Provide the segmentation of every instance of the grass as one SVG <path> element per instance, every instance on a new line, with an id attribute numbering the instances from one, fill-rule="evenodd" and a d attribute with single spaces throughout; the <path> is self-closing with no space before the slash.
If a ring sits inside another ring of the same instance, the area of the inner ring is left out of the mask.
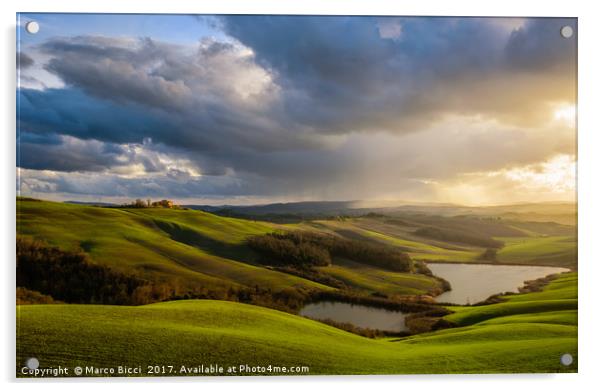
<path id="1" fill-rule="evenodd" d="M 302 228 L 306 226 L 328 233 L 338 233 L 344 236 L 350 236 L 354 238 L 361 238 L 375 241 L 401 248 L 408 253 L 414 259 L 431 261 L 436 260 L 454 262 L 466 262 L 475 260 L 482 250 L 466 247 L 461 247 L 455 244 L 443 243 L 435 244 L 435 241 L 423 238 L 415 237 L 408 233 L 394 226 L 385 226 L 385 224 L 376 224 L 368 219 L 361 218 L 357 219 L 349 219 L 343 222 L 335 221 L 323 221 L 301 224 Z"/>
<path id="2" fill-rule="evenodd" d="M 260 287 L 280 290 L 289 287 L 299 287 L 322 290 L 329 290 L 333 288 L 303 278 L 265 268 L 255 263 L 256 255 L 244 243 L 249 236 L 263 234 L 286 227 L 270 223 L 224 217 L 196 210 L 182 210 L 151 208 L 105 208 L 41 201 L 33 201 L 17 199 L 17 233 L 42 239 L 65 250 L 82 249 L 90 254 L 93 261 L 126 272 L 134 271 L 150 278 L 176 279 L 185 285 L 234 286 Z M 431 277 L 400 273 L 391 273 L 375 268 L 339 264 L 323 271 L 350 282 L 350 286 L 363 291 L 399 294 L 423 294 L 438 286 L 438 282 Z M 287 229 L 300 227 L 288 225 Z"/>
<path id="3" fill-rule="evenodd" d="M 219 242 L 231 244 L 240 244 L 249 236 L 263 234 L 274 231 L 275 224 L 224 217 L 200 211 L 192 210 L 180 210 L 153 208 L 129 209 L 130 213 L 154 219 L 155 220 L 160 219 L 170 221 L 197 231 L 207 237 Z"/>
<path id="4" fill-rule="evenodd" d="M 566 235 L 562 236 L 554 236 L 544 237 L 540 236 L 530 237 L 508 238 L 496 238 L 505 242 L 505 246 L 498 253 L 498 260 L 502 262 L 510 262 L 520 264 L 543 265 L 573 267 L 576 265 L 577 255 L 577 240 L 575 236 Z"/>
<path id="5" fill-rule="evenodd" d="M 402 227 L 375 219 L 356 218 L 343 221 L 325 220 L 284 226 L 270 223 L 225 217 L 194 210 L 104 208 L 40 201 L 17 199 L 17 229 L 19 234 L 34 236 L 67 250 L 80 248 L 89 253 L 93 261 L 126 271 L 133 270 L 147 276 L 185 281 L 190 284 L 262 286 L 274 289 L 295 286 L 318 289 L 330 289 L 325 286 L 302 278 L 264 268 L 254 262 L 255 256 L 244 243 L 247 236 L 262 234 L 283 228 L 309 229 L 380 242 L 402 248 L 414 259 L 445 262 L 482 262 L 477 259 L 483 249 L 414 237 L 411 233 L 412 228 Z M 499 238 L 507 244 L 498 252 L 498 262 L 507 263 L 574 267 L 576 260 L 576 242 L 573 236 L 526 236 Z M 415 277 L 391 276 L 380 270 L 363 270 L 347 265 L 336 265 L 324 271 L 362 290 L 373 291 L 381 289 L 386 293 L 412 294 L 425 293 L 437 285 L 436 281 L 417 281 Z"/>
<path id="6" fill-rule="evenodd" d="M 404 273 L 388 271 L 349 261 L 338 259 L 334 261 L 332 266 L 319 268 L 323 272 L 332 276 L 342 281 L 348 286 L 360 291 L 370 294 L 376 292 L 384 293 L 390 295 L 417 295 L 422 294 L 437 286 L 433 283 L 433 279 L 427 276 L 419 274 Z"/>
<path id="7" fill-rule="evenodd" d="M 563 276 L 540 293 L 510 296 L 508 303 L 476 307 L 452 307 L 459 311 L 448 317 L 466 326 L 398 339 L 368 339 L 301 317 L 269 309 L 239 303 L 203 300 L 168 302 L 137 307 L 84 305 L 30 305 L 17 307 L 17 363 L 22 363 L 26 358 L 36 356 L 43 366 L 138 366 L 157 365 L 191 366 L 215 364 L 226 366 L 250 365 L 309 366 L 311 374 L 476 373 L 575 372 L 577 354 L 576 299 L 561 299 L 575 291 L 576 274 Z M 573 355 L 576 362 L 567 368 L 560 364 L 559 357 L 567 352 Z M 572 308 L 567 304 L 549 302 L 572 302 Z"/>
<path id="8" fill-rule="evenodd" d="M 461 327 L 396 339 L 368 339 L 301 317 L 261 307 L 231 302 L 203 300 L 167 302 L 135 307 L 67 304 L 25 305 L 17 307 L 17 361 L 19 366 L 27 357 L 39 357 L 42 367 L 56 366 L 181 365 L 248 365 L 310 366 L 310 374 L 464 373 L 517 372 L 575 372 L 577 366 L 563 367 L 558 358 L 567 351 L 577 358 L 577 273 L 562 275 L 539 292 L 507 296 L 505 302 L 484 306 L 452 306 L 454 313 L 445 317 Z M 266 233 L 283 227 L 274 224 L 229 218 L 192 210 L 134 209 L 103 208 L 47 202 L 17 200 L 17 229 L 19 234 L 33 236 L 65 249 L 84 249 L 94 262 L 121 269 L 166 278 L 177 278 L 192 284 L 261 286 L 276 289 L 297 286 L 315 289 L 331 289 L 323 285 L 256 265 L 244 241 L 250 235 Z M 407 248 L 414 258 L 436 257 L 447 262 L 460 261 L 478 253 L 478 249 L 415 239 L 403 229 L 369 226 L 359 218 L 346 221 L 303 223 L 285 228 L 311 228 L 325 232 L 354 235 Z M 358 291 L 366 293 L 411 294 L 425 293 L 438 282 L 426 276 L 391 272 L 342 260 L 335 260 L 334 264 L 320 270 L 342 280 Z M 553 261 L 566 262 L 577 243 L 569 236 L 541 236 L 504 238 L 507 245 L 500 253 L 510 263 L 546 264 Z"/>
<path id="9" fill-rule="evenodd" d="M 478 259 L 485 249 L 473 246 L 462 245 L 438 241 L 413 235 L 412 231 L 415 227 L 402 227 L 375 219 L 367 218 L 350 218 L 343 221 L 337 221 L 325 220 L 302 224 L 301 226 L 316 229 L 321 231 L 362 238 L 387 244 L 402 248 L 414 259 L 429 261 L 481 263 L 485 261 Z M 545 223 L 512 222 L 510 227 L 524 232 L 524 236 L 512 237 L 494 237 L 494 239 L 504 242 L 504 247 L 497 251 L 497 261 L 501 263 L 547 266 L 555 266 L 575 268 L 577 259 L 577 242 L 576 235 L 555 235 L 549 236 L 541 232 L 557 232 L 571 231 L 572 227 L 564 226 L 546 228 Z M 514 225 L 540 230 L 540 232 L 519 228 Z"/>
<path id="10" fill-rule="evenodd" d="M 205 212 L 190 210 L 168 210 L 152 209 L 146 210 L 102 208 L 41 201 L 31 201 L 17 200 L 17 233 L 44 240 L 65 250 L 81 248 L 90 254 L 93 261 L 126 272 L 134 271 L 143 275 L 156 278 L 178 279 L 186 284 L 200 284 L 224 286 L 244 285 L 251 287 L 258 285 L 275 289 L 296 286 L 318 289 L 331 289 L 323 285 L 291 275 L 271 270 L 252 264 L 252 255 L 246 247 L 240 245 L 246 235 L 268 232 L 273 229 L 269 224 L 219 217 Z M 167 226 L 194 240 L 188 241 L 168 230 Z M 237 255 L 232 257 L 224 256 L 228 251 Z"/>
<path id="11" fill-rule="evenodd" d="M 512 317 L 519 315 L 524 315 L 535 316 L 535 314 L 544 314 L 549 318 L 551 313 L 558 312 L 563 318 L 567 315 L 565 311 L 577 311 L 577 273 L 567 273 L 561 275 L 549 284 L 540 292 L 505 296 L 506 301 L 501 303 L 483 306 L 448 307 L 456 313 L 447 316 L 446 319 L 460 325 L 470 325 L 496 318 L 498 323 L 502 322 L 506 317 L 513 322 L 517 319 Z M 576 317 L 574 324 L 576 332 Z"/>

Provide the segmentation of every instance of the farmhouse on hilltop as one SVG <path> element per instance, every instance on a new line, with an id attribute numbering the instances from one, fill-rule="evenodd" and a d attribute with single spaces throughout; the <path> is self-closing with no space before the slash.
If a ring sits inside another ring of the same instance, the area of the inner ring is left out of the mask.
<path id="1" fill-rule="evenodd" d="M 172 200 L 168 200 L 164 199 L 164 200 L 153 202 L 152 201 L 152 206 L 154 207 L 173 208 L 174 205 Z"/>

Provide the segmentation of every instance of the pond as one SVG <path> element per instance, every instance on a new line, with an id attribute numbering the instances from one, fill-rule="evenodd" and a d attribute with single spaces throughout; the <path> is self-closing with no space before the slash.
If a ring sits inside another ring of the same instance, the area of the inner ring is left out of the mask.
<path id="1" fill-rule="evenodd" d="M 524 285 L 524 281 L 537 279 L 551 274 L 569 271 L 569 269 L 556 267 L 533 266 L 496 265 L 474 264 L 456 264 L 428 263 L 428 266 L 435 275 L 443 278 L 451 284 L 452 290 L 435 297 L 436 302 L 460 304 L 473 304 L 486 299 L 493 294 L 508 292 L 518 292 L 518 288 Z"/>
<path id="2" fill-rule="evenodd" d="M 300 315 L 319 320 L 323 320 L 330 319 L 337 322 L 350 323 L 361 328 L 368 328 L 392 332 L 406 331 L 405 320 L 406 314 L 401 312 L 361 305 L 330 301 L 322 301 L 324 302 L 312 303 L 307 305 L 300 311 Z"/>

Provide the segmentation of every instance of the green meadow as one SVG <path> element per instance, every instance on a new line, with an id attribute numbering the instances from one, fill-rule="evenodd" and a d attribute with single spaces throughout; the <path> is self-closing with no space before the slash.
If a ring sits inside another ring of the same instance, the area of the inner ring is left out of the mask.
<path id="1" fill-rule="evenodd" d="M 198 211 L 149 209 L 145 210 L 102 208 L 41 201 L 17 201 L 17 230 L 19 234 L 45 240 L 50 244 L 68 250 L 81 248 L 88 253 L 94 262 L 125 271 L 135 270 L 145 276 L 161 278 L 176 278 L 186 284 L 245 285 L 252 286 L 256 284 L 277 289 L 282 287 L 299 285 L 309 287 L 328 288 L 307 280 L 254 265 L 242 258 L 249 253 L 242 244 L 245 236 L 269 232 L 275 229 L 269 224 L 226 218 Z M 166 212 L 170 218 L 166 220 Z"/>
<path id="2" fill-rule="evenodd" d="M 32 356 L 39 357 L 43 366 L 131 366 L 172 365 L 178 370 L 183 366 L 209 365 L 238 366 L 242 364 L 265 366 L 308 366 L 311 374 L 463 373 L 520 372 L 575 372 L 577 367 L 577 318 L 576 273 L 560 276 L 541 292 L 509 296 L 504 303 L 475 307 L 451 307 L 457 312 L 447 317 L 462 326 L 460 327 L 400 338 L 367 339 L 309 319 L 265 308 L 237 303 L 205 300 L 168 302 L 135 307 L 87 305 L 28 305 L 17 307 L 18 335 L 18 363 Z M 562 366 L 558 358 L 565 353 L 571 353 L 576 361 L 569 367 Z"/>
<path id="3" fill-rule="evenodd" d="M 323 290 L 329 290 L 333 287 L 261 266 L 255 262 L 257 256 L 244 243 L 247 237 L 275 231 L 281 229 L 293 229 L 299 227 L 281 226 L 270 223 L 224 217 L 196 210 L 112 208 L 104 208 L 43 201 L 17 200 L 17 230 L 18 234 L 40 239 L 66 250 L 84 249 L 94 262 L 127 272 L 133 271 L 149 278 L 176 279 L 183 286 L 201 284 L 223 286 L 259 286 L 276 290 L 292 287 Z M 371 275 L 386 274 L 394 277 L 392 281 L 383 281 L 382 275 L 373 278 L 375 285 L 362 286 L 372 291 L 378 291 L 381 286 L 388 285 L 388 291 L 399 293 L 423 294 L 438 286 L 438 282 L 430 277 L 411 274 L 387 272 L 372 268 L 344 267 L 335 265 L 327 271 L 331 275 L 344 274 L 351 280 L 370 278 L 363 273 L 368 268 Z"/>
<path id="4" fill-rule="evenodd" d="M 180 366 L 218 365 L 225 366 L 308 366 L 310 374 L 371 374 L 575 372 L 577 368 L 577 272 L 560 275 L 538 292 L 504 296 L 501 302 L 487 305 L 446 307 L 453 312 L 443 318 L 454 327 L 402 337 L 367 338 L 298 315 L 261 306 L 222 300 L 175 300 L 137 306 L 84 304 L 30 304 L 17 306 L 17 374 L 27 357 L 38 357 L 42 367 L 58 366 L 143 367 L 159 365 L 174 366 L 174 371 L 160 375 L 179 375 Z M 248 237 L 297 228 L 397 247 L 415 259 L 445 262 L 478 262 L 560 266 L 576 269 L 576 238 L 570 226 L 541 224 L 485 218 L 406 216 L 403 221 L 377 216 L 312 220 L 290 224 L 226 217 L 196 210 L 151 208 L 107 208 L 24 199 L 17 199 L 17 235 L 41 240 L 64 251 L 83 251 L 92 263 L 154 281 L 177 281 L 181 288 L 205 286 L 229 288 L 266 289 L 274 293 L 295 289 L 305 292 L 335 292 L 338 288 L 323 278 L 318 281 L 309 275 L 264 266 L 246 243 Z M 315 267 L 316 272 L 343 283 L 348 291 L 360 297 L 398 297 L 429 294 L 440 288 L 440 281 L 426 274 L 386 270 L 380 267 L 335 257 L 330 265 Z M 494 261 L 478 259 L 486 248 L 468 243 L 483 233 L 503 243 Z M 446 230 L 456 230 L 466 235 L 455 242 L 416 235 L 417 229 L 436 225 Z M 561 354 L 570 353 L 576 360 L 569 368 L 560 364 Z"/>
<path id="5" fill-rule="evenodd" d="M 305 229 L 310 229 L 373 241 L 401 248 L 413 258 L 428 261 L 473 263 L 495 263 L 524 265 L 555 266 L 575 268 L 577 258 L 577 234 L 574 226 L 555 223 L 529 222 L 513 220 L 482 219 L 476 218 L 469 219 L 464 217 L 431 219 L 425 217 L 406 216 L 403 225 L 396 223 L 393 219 L 378 217 L 347 218 L 342 221 L 332 220 L 325 220 L 302 223 L 299 226 Z M 503 245 L 497 252 L 496 260 L 487 260 L 479 259 L 485 247 L 416 236 L 415 232 L 418 228 L 434 225 L 472 234 L 483 231 L 493 239 L 500 241 Z M 498 233 L 513 234 L 513 236 L 503 236 Z"/>
<path id="6" fill-rule="evenodd" d="M 513 238 L 497 238 L 505 242 L 505 247 L 498 252 L 498 257 L 500 261 L 511 261 L 515 263 L 522 263 L 535 265 L 540 264 L 544 264 L 548 265 L 553 264 L 560 266 L 570 266 L 577 255 L 577 239 L 575 235 L 558 235 L 554 236 L 537 236 Z"/>
<path id="7" fill-rule="evenodd" d="M 342 281 L 348 286 L 367 293 L 378 292 L 394 295 L 417 295 L 422 294 L 432 288 L 433 283 L 432 278 L 425 275 L 395 272 L 380 269 L 346 260 L 336 260 L 333 265 L 326 267 L 318 268 L 323 272 L 336 278 Z"/>

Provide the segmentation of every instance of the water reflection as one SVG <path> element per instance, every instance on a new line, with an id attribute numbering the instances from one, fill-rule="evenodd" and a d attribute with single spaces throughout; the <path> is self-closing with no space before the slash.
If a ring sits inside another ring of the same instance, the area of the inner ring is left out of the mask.
<path id="1" fill-rule="evenodd" d="M 350 323 L 361 328 L 368 328 L 394 332 L 406 331 L 405 320 L 406 315 L 401 312 L 388 310 L 380 308 L 375 308 L 362 305 L 352 304 L 330 301 L 323 301 L 325 302 L 313 303 L 306 306 L 300 311 L 300 315 L 321 320 L 330 319 L 339 322 Z"/>
<path id="2" fill-rule="evenodd" d="M 555 267 L 499 265 L 467 264 L 451 264 L 429 263 L 428 266 L 434 274 L 445 279 L 450 282 L 452 290 L 436 297 L 437 302 L 461 304 L 472 304 L 486 299 L 493 294 L 508 292 L 518 292 L 518 288 L 523 286 L 524 281 L 537 279 L 552 274 L 568 271 L 570 269 Z"/>

